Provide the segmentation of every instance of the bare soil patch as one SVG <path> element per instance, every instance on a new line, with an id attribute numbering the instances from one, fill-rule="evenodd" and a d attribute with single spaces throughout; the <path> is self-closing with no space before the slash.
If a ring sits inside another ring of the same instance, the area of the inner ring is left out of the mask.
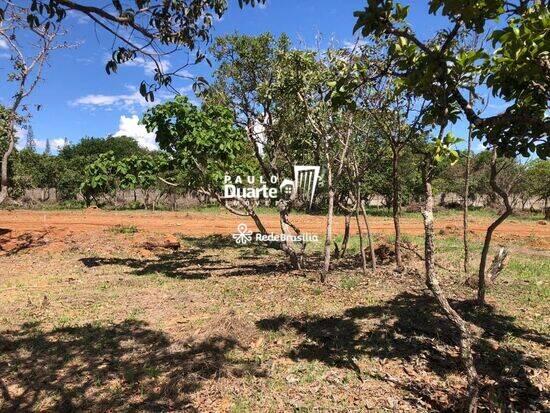
<path id="1" fill-rule="evenodd" d="M 87 211 L 47 214 L 45 226 L 38 213 L 2 212 L 4 236 L 11 240 L 26 234 L 42 234 L 46 243 L 2 254 L 0 261 L 0 411 L 185 411 L 208 412 L 306 411 L 389 411 L 410 412 L 457 411 L 465 390 L 454 332 L 423 285 L 422 263 L 415 254 L 409 254 L 405 271 L 395 274 L 390 256 L 377 272 L 362 277 L 357 254 L 335 262 L 335 268 L 326 285 L 317 282 L 320 259 L 310 254 L 307 272 L 289 271 L 280 252 L 257 245 L 238 247 L 232 238 L 215 232 L 232 231 L 233 217 L 221 215 L 222 229 L 210 214 L 160 213 L 108 213 Z M 488 297 L 490 306 L 477 310 L 470 301 L 474 293 L 464 285 L 465 275 L 441 270 L 442 284 L 458 311 L 477 326 L 476 360 L 483 379 L 482 406 L 488 411 L 543 411 L 550 408 L 548 402 L 550 346 L 547 257 L 522 254 L 515 256 Z M 312 232 L 322 227 L 323 217 L 296 217 L 308 221 Z M 455 256 L 442 253 L 437 258 L 454 268 L 461 267 Z M 373 224 L 391 231 L 391 220 L 373 219 Z M 138 232 L 110 229 L 115 225 L 137 226 Z M 532 235 L 527 230 L 522 246 L 527 252 Z M 205 236 L 191 235 L 208 229 L 215 233 Z M 546 239 L 547 234 L 536 232 L 537 239 Z M 409 226 L 416 228 L 421 223 L 410 221 Z"/>
<path id="2" fill-rule="evenodd" d="M 236 232 L 237 225 L 243 222 L 247 223 L 251 229 L 255 229 L 254 223 L 246 218 L 235 216 L 224 211 L 218 213 L 206 212 L 129 212 L 105 211 L 94 209 L 77 211 L 0 211 L 0 227 L 5 234 L 0 234 L 0 249 L 11 249 L 10 243 L 17 243 L 17 237 L 31 238 L 29 246 L 36 244 L 33 239 L 42 236 L 49 243 L 62 242 L 66 239 L 83 234 L 101 233 L 106 229 L 118 226 L 134 226 L 141 232 L 169 234 L 181 234 L 188 236 L 230 235 Z M 543 226 L 534 221 L 515 221 L 502 224 L 496 231 L 496 238 L 506 241 L 527 240 L 533 248 L 540 250 L 550 250 L 550 226 Z M 303 232 L 320 235 L 324 233 L 325 217 L 310 215 L 296 215 L 291 218 Z M 436 220 L 436 229 L 440 235 L 449 235 L 460 236 L 461 221 L 459 217 L 444 217 Z M 374 233 L 388 235 L 393 234 L 393 223 L 390 218 L 371 217 L 371 229 Z M 424 230 L 420 219 L 404 217 L 401 222 L 402 233 L 406 235 L 421 235 Z M 475 237 L 481 237 L 490 223 L 491 219 L 475 217 L 470 224 L 470 232 Z M 261 216 L 268 230 L 276 233 L 280 232 L 278 215 L 265 214 Z M 344 234 L 344 217 L 335 217 L 334 230 L 336 234 Z M 352 234 L 357 234 L 356 229 L 352 227 Z"/>

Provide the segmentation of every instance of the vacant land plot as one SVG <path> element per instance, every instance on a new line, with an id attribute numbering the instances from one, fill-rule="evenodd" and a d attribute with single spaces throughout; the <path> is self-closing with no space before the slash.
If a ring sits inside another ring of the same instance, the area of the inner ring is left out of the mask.
<path id="1" fill-rule="evenodd" d="M 407 271 L 395 274 L 390 255 L 377 272 L 362 277 L 354 238 L 348 256 L 335 262 L 335 270 L 325 285 L 317 282 L 320 245 L 310 245 L 306 271 L 288 271 L 283 255 L 259 245 L 237 246 L 231 236 L 241 219 L 222 213 L 156 213 L 83 211 L 71 212 L 1 211 L 0 258 L 0 411 L 72 411 L 76 410 L 199 411 L 203 412 L 312 411 L 435 411 L 454 410 L 466 390 L 454 335 L 423 283 L 422 261 L 411 251 L 405 257 Z M 461 244 L 459 216 L 443 216 L 438 223 L 437 257 L 441 280 L 454 305 L 464 317 L 478 326 L 476 357 L 483 380 L 482 405 L 491 410 L 541 411 L 549 408 L 550 230 L 535 220 L 513 219 L 498 230 L 495 244 L 512 247 L 511 260 L 488 296 L 490 306 L 477 310 L 469 300 L 475 295 L 460 271 Z M 405 217 L 402 227 L 408 242 L 422 254 L 421 218 Z M 372 218 L 377 246 L 388 242 L 393 227 L 389 218 Z M 304 231 L 322 234 L 324 217 L 295 216 Z M 482 233 L 491 217 L 473 217 L 473 249 L 478 255 Z M 277 216 L 267 217 L 270 229 L 277 232 Z M 344 220 L 337 219 L 336 232 L 341 234 Z"/>
<path id="2" fill-rule="evenodd" d="M 99 230 L 117 225 L 132 225 L 149 232 L 168 233 L 182 233 L 188 236 L 199 236 L 216 234 L 227 235 L 235 233 L 238 224 L 243 222 L 248 224 L 252 230 L 256 230 L 250 218 L 236 216 L 221 210 L 178 212 L 110 211 L 88 209 L 75 211 L 0 211 L 0 227 L 9 230 L 22 232 L 31 231 L 48 231 L 53 235 L 59 232 L 63 234 Z M 511 218 L 497 228 L 496 234 L 504 238 L 538 238 L 546 249 L 550 249 L 550 226 L 533 219 Z M 290 217 L 302 231 L 316 234 L 323 234 L 327 217 L 321 216 L 297 214 Z M 462 226 L 462 217 L 456 212 L 443 214 L 436 222 L 436 229 L 449 233 L 460 233 Z M 400 223 L 404 234 L 417 235 L 423 234 L 423 225 L 420 215 L 407 214 Z M 469 228 L 473 234 L 483 235 L 492 218 L 491 214 L 483 213 L 471 218 Z M 392 218 L 387 217 L 372 217 L 371 230 L 376 233 L 390 234 L 394 231 Z M 280 231 L 278 214 L 271 212 L 260 214 L 268 230 L 278 232 Z M 335 217 L 334 232 L 342 234 L 344 229 L 344 217 Z"/>

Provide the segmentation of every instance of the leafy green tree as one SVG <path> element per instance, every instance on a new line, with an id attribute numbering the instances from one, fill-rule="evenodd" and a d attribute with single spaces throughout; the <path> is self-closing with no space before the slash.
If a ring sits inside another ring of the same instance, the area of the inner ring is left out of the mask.
<path id="1" fill-rule="evenodd" d="M 83 172 L 83 180 L 79 188 L 88 206 L 93 199 L 98 205 L 101 196 L 106 196 L 112 200 L 116 200 L 116 191 L 120 188 L 119 175 L 117 174 L 118 164 L 113 152 L 108 152 L 99 155 L 95 161 L 85 167 Z"/>
<path id="2" fill-rule="evenodd" d="M 548 202 L 550 198 L 550 161 L 546 160 L 534 160 L 527 165 L 526 172 L 526 178 L 527 192 L 531 197 L 544 201 L 544 212 L 546 220 L 550 219 L 550 212 Z"/>
<path id="3" fill-rule="evenodd" d="M 55 186 L 58 199 L 62 201 L 76 200 L 80 192 L 80 187 L 83 181 L 83 176 L 82 171 L 86 168 L 85 158 L 78 157 L 67 159 L 57 156 L 56 159 L 59 165 L 59 178 Z"/>
<path id="4" fill-rule="evenodd" d="M 214 80 L 204 95 L 205 102 L 216 104 L 225 105 L 233 112 L 235 124 L 244 130 L 259 172 L 268 183 L 272 175 L 280 179 L 293 175 L 293 164 L 319 164 L 319 149 L 311 138 L 312 134 L 307 125 L 303 110 L 296 103 L 296 94 L 291 96 L 286 88 L 280 86 L 285 83 L 284 62 L 290 48 L 290 42 L 286 34 L 276 38 L 268 33 L 257 36 L 233 35 L 218 38 L 212 48 L 212 53 L 220 65 L 214 74 Z M 299 228 L 290 221 L 289 215 L 296 199 L 279 199 L 277 203 L 281 228 L 284 234 L 300 234 Z M 293 266 L 301 267 L 305 243 L 300 243 L 299 247 L 288 241 L 280 246 L 289 257 Z M 260 222 L 255 222 L 259 230 L 264 231 Z"/>
<path id="5" fill-rule="evenodd" d="M 253 172 L 249 167 L 249 163 L 242 163 L 238 162 L 247 149 L 247 143 L 243 135 L 242 130 L 234 125 L 232 114 L 229 109 L 216 105 L 206 105 L 201 108 L 194 105 L 184 96 L 178 96 L 173 100 L 156 106 L 146 112 L 142 121 L 149 131 L 155 131 L 160 148 L 164 150 L 173 157 L 176 167 L 184 171 L 184 186 L 190 190 L 201 191 L 216 196 L 222 190 L 225 173 L 232 173 L 238 175 L 245 175 Z"/>
<path id="6" fill-rule="evenodd" d="M 25 148 L 23 150 L 16 152 L 10 160 L 11 174 L 10 196 L 16 198 L 24 194 L 25 190 L 38 187 L 38 176 L 40 173 L 41 155 L 29 149 Z"/>
<path id="7" fill-rule="evenodd" d="M 541 158 L 550 155 L 550 146 L 548 142 L 549 120 L 546 111 L 550 93 L 547 87 L 549 75 L 545 68 L 550 47 L 547 39 L 550 33 L 550 12 L 545 3 L 537 0 L 514 3 L 501 0 L 480 3 L 449 0 L 433 0 L 429 2 L 431 14 L 439 12 L 449 20 L 450 28 L 441 30 L 431 39 L 423 41 L 417 36 L 407 18 L 409 7 L 389 0 L 375 0 L 368 3 L 364 10 L 356 12 L 357 22 L 354 28 L 366 36 L 373 35 L 389 39 L 392 44 L 390 55 L 401 80 L 402 87 L 432 102 L 432 107 L 426 115 L 437 123 L 448 121 L 455 122 L 462 113 L 474 127 L 474 136 L 489 145 L 497 147 L 500 154 L 505 154 L 512 157 L 519 153 L 526 156 L 535 151 Z M 510 105 L 503 112 L 483 118 L 462 94 L 470 89 L 476 97 L 484 88 Z M 472 50 L 458 41 L 458 37 L 470 33 L 481 33 L 485 31 L 494 45 L 494 52 L 490 54 L 482 49 Z M 491 30 L 486 23 L 500 17 L 507 22 L 503 27 Z"/>
<path id="8" fill-rule="evenodd" d="M 158 187 L 160 173 L 168 166 L 168 161 L 163 153 L 156 155 L 133 155 L 118 161 L 116 174 L 120 177 L 120 185 L 121 189 L 130 189 L 135 192 L 139 188 L 144 194 L 144 203 L 146 210 L 149 205 L 151 189 Z"/>
<path id="9" fill-rule="evenodd" d="M 117 137 L 109 136 L 105 138 L 85 137 L 79 142 L 71 145 L 66 145 L 60 149 L 57 159 L 60 164 L 60 175 L 59 180 L 56 186 L 59 197 L 64 200 L 73 199 L 79 194 L 81 185 L 83 181 L 82 171 L 90 164 L 96 161 L 101 154 L 111 152 L 116 161 L 133 156 L 142 157 L 147 155 L 150 152 L 140 147 L 135 139 L 123 136 Z"/>
<path id="10" fill-rule="evenodd" d="M 539 0 L 527 0 L 516 3 L 500 0 L 488 2 L 460 2 L 452 0 L 433 0 L 429 2 L 431 14 L 440 13 L 449 20 L 450 28 L 441 30 L 429 40 L 423 42 L 407 20 L 408 7 L 390 0 L 370 0 L 364 10 L 356 12 L 357 22 L 354 30 L 360 30 L 363 35 L 388 39 L 391 44 L 390 51 L 392 72 L 399 77 L 399 84 L 403 89 L 431 103 L 423 121 L 440 125 L 456 122 L 462 115 L 472 124 L 472 134 L 501 155 L 513 157 L 519 154 L 526 156 L 535 151 L 541 159 L 550 155 L 548 106 L 550 75 L 547 69 L 550 44 L 546 39 L 550 36 L 550 12 L 546 3 Z M 478 274 L 479 279 L 478 302 L 485 303 L 485 270 L 489 248 L 493 232 L 513 211 L 506 191 L 498 186 L 496 176 L 498 172 L 495 155 L 491 168 L 490 186 L 502 199 L 507 208 L 488 228 L 481 257 Z M 507 103 L 508 107 L 498 114 L 483 117 L 463 94 L 465 90 L 476 96 L 486 90 Z M 481 49 L 473 50 L 458 41 L 459 36 L 485 32 L 493 44 L 494 52 Z M 498 18 L 505 20 L 505 25 L 497 29 L 488 28 L 487 22 Z"/>
<path id="11" fill-rule="evenodd" d="M 47 201 L 50 197 L 50 191 L 52 188 L 56 188 L 59 180 L 60 170 L 60 166 L 58 161 L 56 157 L 49 155 L 45 154 L 40 157 L 39 170 L 37 175 L 36 184 L 38 188 L 42 188 L 43 192 L 42 201 Z"/>
<path id="12" fill-rule="evenodd" d="M 59 157 L 66 160 L 73 159 L 77 157 L 84 157 L 88 159 L 96 158 L 100 154 L 112 151 L 116 159 L 120 159 L 134 155 L 146 154 L 148 151 L 140 147 L 134 138 L 123 136 L 109 136 L 105 138 L 87 137 L 82 138 L 78 143 L 71 145 L 65 145 L 59 152 Z"/>

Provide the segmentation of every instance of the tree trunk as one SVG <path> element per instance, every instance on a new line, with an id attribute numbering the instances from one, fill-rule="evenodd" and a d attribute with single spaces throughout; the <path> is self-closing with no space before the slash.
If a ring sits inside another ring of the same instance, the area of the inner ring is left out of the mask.
<path id="1" fill-rule="evenodd" d="M 148 210 L 149 202 L 149 197 L 150 195 L 148 190 L 142 190 L 144 195 L 144 204 L 145 210 Z"/>
<path id="2" fill-rule="evenodd" d="M 472 138 L 472 130 L 473 126 L 469 125 L 466 159 L 464 182 L 463 205 L 463 239 L 464 253 L 463 268 L 466 275 L 469 271 L 469 255 L 468 232 L 468 211 L 469 213 L 468 205 L 469 195 L 470 173 L 471 142 Z M 471 94 L 470 99 L 471 101 L 472 96 Z"/>
<path id="3" fill-rule="evenodd" d="M 338 258 L 343 258 L 347 250 L 348 245 L 350 236 L 350 235 L 351 213 L 349 213 L 344 216 L 345 222 L 345 227 L 344 234 L 340 250 L 341 250 L 338 256 Z"/>
<path id="4" fill-rule="evenodd" d="M 393 191 L 392 202 L 392 210 L 395 232 L 395 248 L 396 266 L 398 270 L 402 270 L 402 263 L 400 243 L 401 243 L 400 220 L 400 208 L 399 185 L 398 169 L 399 159 L 399 154 L 398 150 L 394 148 L 393 150 L 392 165 L 392 187 Z"/>
<path id="5" fill-rule="evenodd" d="M 361 196 L 359 187 L 358 186 L 356 197 L 356 202 L 355 215 L 357 226 L 359 238 L 359 243 L 361 255 L 362 269 L 364 275 L 368 274 L 367 273 L 367 267 L 365 249 L 363 241 L 363 236 L 360 221 L 359 215 L 360 207 L 360 202 Z"/>
<path id="6" fill-rule="evenodd" d="M 324 260 L 323 270 L 323 274 L 321 274 L 321 282 L 326 282 L 326 276 L 330 269 L 332 239 L 333 225 L 334 201 L 334 190 L 332 187 L 332 178 L 331 173 L 329 170 L 327 174 L 328 186 L 328 207 L 326 227 L 325 237 Z"/>
<path id="7" fill-rule="evenodd" d="M 425 205 L 423 213 L 425 236 L 425 260 L 426 282 L 427 286 L 434 295 L 441 308 L 446 316 L 456 327 L 460 333 L 460 357 L 466 372 L 468 382 L 467 401 L 467 411 L 471 413 L 477 412 L 477 406 L 479 394 L 479 380 L 477 372 L 475 368 L 472 350 L 472 335 L 467 324 L 460 316 L 450 305 L 441 288 L 435 274 L 435 263 L 434 258 L 435 248 L 434 241 L 433 196 L 431 183 L 424 173 L 424 177 L 425 201 Z"/>
<path id="8" fill-rule="evenodd" d="M 490 183 L 492 190 L 501 197 L 505 206 L 505 210 L 487 229 L 482 251 L 481 256 L 478 275 L 478 289 L 477 300 L 479 304 L 485 304 L 486 286 L 486 270 L 487 258 L 489 251 L 493 233 L 500 224 L 505 221 L 508 216 L 512 213 L 512 210 L 507 193 L 500 187 L 498 185 L 496 181 L 498 173 L 497 168 L 497 153 L 494 148 L 491 162 L 490 179 Z"/>
<path id="9" fill-rule="evenodd" d="M 1 173 L 0 182 L 0 204 L 3 204 L 8 197 L 9 180 L 8 177 L 8 162 L 11 155 L 14 149 L 15 145 L 15 136 L 13 132 L 14 126 L 14 121 L 10 118 L 7 135 L 8 139 L 8 147 L 2 157 Z"/>
<path id="10" fill-rule="evenodd" d="M 367 218 L 366 210 L 364 201 L 361 201 L 361 206 L 363 218 L 364 221 L 366 226 L 368 240 L 369 242 L 369 247 L 371 259 L 371 267 L 373 271 L 376 271 L 376 257 L 373 243 L 369 224 Z"/>
<path id="11" fill-rule="evenodd" d="M 291 233 L 291 228 L 297 232 L 296 226 L 295 228 L 288 220 L 288 214 L 289 204 L 283 200 L 278 201 L 278 206 L 280 217 L 280 224 L 282 233 L 285 235 L 285 240 L 280 245 L 281 248 L 289 258 L 292 268 L 299 270 L 302 268 L 303 253 L 298 253 L 294 248 L 293 242 L 287 238 Z M 267 233 L 256 214 L 251 218 L 253 218 L 260 231 Z M 302 252 L 303 252 L 304 244 L 302 247 Z"/>

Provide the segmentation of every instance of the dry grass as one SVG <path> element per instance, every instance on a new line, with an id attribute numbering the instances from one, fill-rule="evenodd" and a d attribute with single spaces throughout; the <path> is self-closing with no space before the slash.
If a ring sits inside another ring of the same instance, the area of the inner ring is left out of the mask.
<path id="1" fill-rule="evenodd" d="M 194 239 L 182 237 L 181 251 L 146 251 L 139 247 L 144 240 L 162 235 L 102 230 L 84 235 L 68 235 L 62 244 L 39 246 L 1 257 L 0 300 L 0 411 L 74 411 L 251 411 L 433 411 L 456 410 L 464 389 L 454 335 L 423 286 L 420 260 L 410 255 L 406 273 L 394 274 L 391 263 L 365 278 L 359 274 L 356 256 L 340 261 L 326 286 L 317 283 L 316 255 L 309 259 L 310 271 L 289 272 L 281 255 L 260 246 L 236 248 L 231 238 L 216 236 Z M 537 411 L 548 409 L 549 372 L 548 327 L 550 258 L 532 253 L 527 241 L 522 254 L 516 254 L 495 288 L 489 293 L 490 308 L 476 309 L 469 300 L 475 293 L 464 285 L 465 274 L 441 272 L 444 286 L 463 315 L 479 327 L 480 340 L 475 353 L 484 382 L 483 406 L 492 411 L 507 408 Z M 451 268 L 459 268 L 459 238 L 443 234 L 439 239 L 440 261 Z"/>

